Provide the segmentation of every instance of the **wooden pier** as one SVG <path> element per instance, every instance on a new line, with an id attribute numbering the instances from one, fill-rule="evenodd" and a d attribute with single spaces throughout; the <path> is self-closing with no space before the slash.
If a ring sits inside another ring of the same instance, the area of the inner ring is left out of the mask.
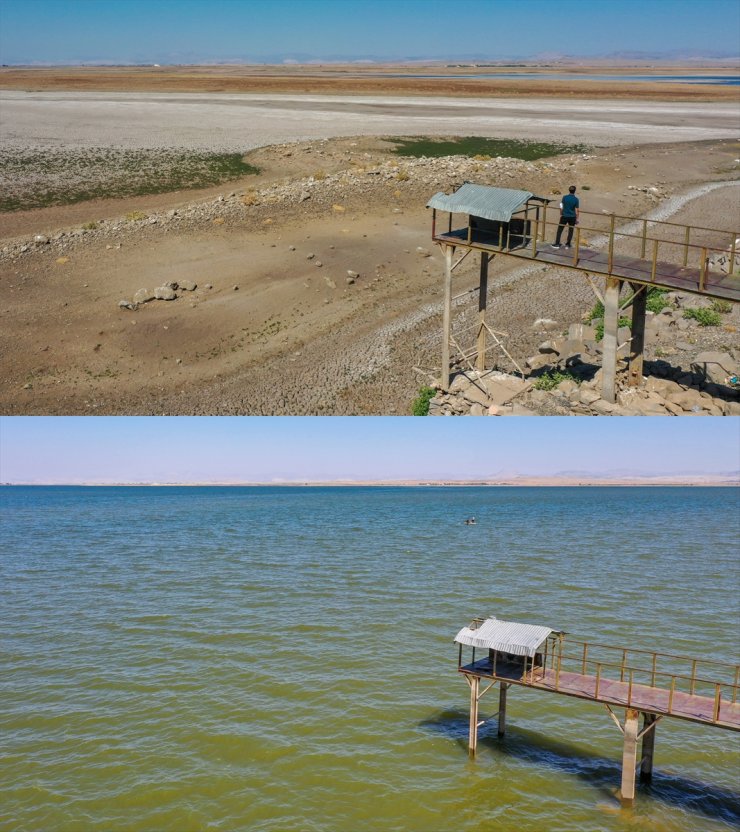
<path id="1" fill-rule="evenodd" d="M 459 646 L 458 669 L 470 686 L 469 751 L 474 756 L 477 746 L 480 699 L 498 683 L 499 689 L 498 736 L 505 734 L 507 694 L 511 686 L 520 686 L 603 704 L 623 735 L 623 752 L 621 794 L 623 801 L 634 800 L 637 769 L 643 782 L 652 778 L 656 728 L 661 719 L 669 717 L 740 732 L 740 665 L 655 652 L 566 639 L 565 634 L 549 628 L 480 617 L 458 632 L 455 641 Z M 464 646 L 472 647 L 472 661 L 463 663 Z M 624 721 L 620 721 L 613 708 L 625 709 Z M 636 745 L 642 739 L 642 752 L 638 762 Z M 484 654 L 476 659 L 476 648 Z M 642 730 L 638 726 L 642 714 Z"/>
<path id="2" fill-rule="evenodd" d="M 558 226 L 560 211 L 545 198 L 526 192 L 466 183 L 451 194 L 437 193 L 426 206 L 432 208 L 432 240 L 442 248 L 445 260 L 441 386 L 449 390 L 450 370 L 452 280 L 454 271 L 472 251 L 480 251 L 479 314 L 476 342 L 469 350 L 456 345 L 463 359 L 484 373 L 488 334 L 499 347 L 503 346 L 486 322 L 489 264 L 498 254 L 565 268 L 582 273 L 604 307 L 603 367 L 602 398 L 614 403 L 617 360 L 620 349 L 628 348 L 629 384 L 636 387 L 642 380 L 647 291 L 650 287 L 687 292 L 740 303 L 740 276 L 734 274 L 740 262 L 740 232 L 688 226 L 674 223 L 581 211 L 571 247 L 554 248 L 550 243 Z M 631 336 L 627 344 L 618 344 L 619 317 L 631 305 Z M 467 214 L 466 226 L 453 228 L 454 215 Z M 626 301 L 619 302 L 623 284 L 630 284 L 631 294 Z M 447 212 L 449 216 L 444 230 L 438 222 L 437 211 Z M 595 283 L 593 277 L 606 278 L 603 292 Z M 716 264 L 725 262 L 727 274 Z M 464 252 L 454 259 L 457 248 Z"/>

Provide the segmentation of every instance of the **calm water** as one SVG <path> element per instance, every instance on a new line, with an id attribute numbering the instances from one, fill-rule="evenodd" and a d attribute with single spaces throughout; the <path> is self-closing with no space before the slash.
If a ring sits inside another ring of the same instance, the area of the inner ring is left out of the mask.
<path id="1" fill-rule="evenodd" d="M 466 751 L 468 687 L 456 672 L 455 631 L 480 612 L 564 629 L 579 637 L 694 654 L 737 655 L 739 492 L 731 489 L 585 489 L 3 488 L 0 576 L 0 830 L 309 830 L 490 831 L 729 830 L 740 824 L 738 734 L 666 719 L 658 726 L 654 784 L 640 789 L 634 810 L 620 809 L 615 797 L 620 777 L 621 737 L 603 707 L 517 687 L 510 691 L 507 737 L 484 726 L 478 759 L 469 762 Z M 495 712 L 494 698 L 482 702 L 482 716 Z M 461 523 L 469 513 L 479 518 L 476 527 Z"/>
<path id="2" fill-rule="evenodd" d="M 493 80 L 500 78 L 504 79 L 543 80 L 566 80 L 577 81 L 582 80 L 612 82 L 640 83 L 649 82 L 665 82 L 699 84 L 740 85 L 740 75 L 648 75 L 626 74 L 615 75 L 605 74 L 540 73 L 513 72 L 511 73 L 478 73 L 459 75 L 429 74 L 423 75 L 403 73 L 379 73 L 373 74 L 382 77 L 409 78 L 454 78 L 465 79 L 482 78 Z"/>

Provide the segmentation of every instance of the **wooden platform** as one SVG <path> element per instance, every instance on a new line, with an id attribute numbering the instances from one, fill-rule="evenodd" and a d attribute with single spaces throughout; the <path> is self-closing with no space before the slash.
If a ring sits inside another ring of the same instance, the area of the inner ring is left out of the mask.
<path id="1" fill-rule="evenodd" d="M 491 253 L 500 253 L 528 260 L 579 270 L 590 274 L 603 275 L 673 291 L 684 291 L 703 295 L 708 297 L 740 302 L 740 278 L 707 270 L 703 278 L 698 268 L 686 268 L 667 262 L 657 261 L 653 276 L 653 262 L 649 260 L 614 254 L 610 270 L 608 252 L 580 246 L 576 256 L 575 248 L 554 249 L 548 243 L 538 242 L 535 255 L 533 251 L 531 239 L 524 241 L 512 241 L 512 247 L 502 249 L 496 236 L 476 230 L 468 239 L 468 228 L 435 234 L 432 240 L 448 245 L 458 245 Z"/>
<path id="2" fill-rule="evenodd" d="M 670 689 L 639 684 L 630 685 L 626 682 L 607 678 L 599 678 L 597 692 L 597 676 L 561 671 L 557 675 L 554 669 L 535 669 L 533 681 L 528 671 L 525 682 L 522 677 L 522 664 L 497 663 L 495 676 L 491 661 L 487 658 L 459 667 L 461 673 L 602 703 L 618 707 L 627 707 L 643 712 L 673 717 L 732 730 L 740 731 L 740 703 L 719 700 L 718 714 L 714 714 L 717 704 L 714 697 L 688 694 L 675 689 L 672 695 Z"/>

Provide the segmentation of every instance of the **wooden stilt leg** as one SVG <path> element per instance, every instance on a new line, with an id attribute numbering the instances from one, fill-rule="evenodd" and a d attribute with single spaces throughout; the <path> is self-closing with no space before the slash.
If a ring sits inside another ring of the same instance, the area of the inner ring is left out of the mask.
<path id="1" fill-rule="evenodd" d="M 649 783 L 652 779 L 653 763 L 656 727 L 653 725 L 656 720 L 656 715 L 645 713 L 643 716 L 643 731 L 645 731 L 642 740 L 642 760 L 640 770 L 640 778 L 641 782 Z M 647 730 L 651 724 L 653 727 Z"/>
<path id="2" fill-rule="evenodd" d="M 448 392 L 450 383 L 450 359 L 449 355 L 450 347 L 451 303 L 452 269 L 452 261 L 454 250 L 454 246 L 445 246 L 445 267 L 443 313 L 443 332 L 441 377 L 440 382 L 443 391 Z"/>
<path id="3" fill-rule="evenodd" d="M 631 344 L 629 363 L 629 386 L 639 386 L 642 380 L 645 331 L 645 319 L 647 295 L 647 288 L 633 284 L 632 288 L 636 293 L 632 303 Z"/>
<path id="4" fill-rule="evenodd" d="M 477 747 L 478 721 L 479 678 L 475 676 L 469 677 L 470 683 L 470 710 L 469 733 L 469 752 L 471 756 L 475 755 Z"/>
<path id="5" fill-rule="evenodd" d="M 505 735 L 506 723 L 506 709 L 508 684 L 502 682 L 500 685 L 498 721 L 498 732 L 497 730 L 498 737 L 502 737 Z"/>
<path id="6" fill-rule="evenodd" d="M 617 361 L 617 336 L 619 312 L 619 294 L 621 287 L 621 281 L 615 278 L 607 278 L 604 300 L 604 334 L 602 344 L 603 348 L 602 383 L 602 398 L 607 401 L 613 403 L 615 399 L 616 367 Z"/>
<path id="7" fill-rule="evenodd" d="M 638 720 L 639 714 L 637 710 L 629 708 L 626 712 L 624 727 L 624 739 L 622 768 L 621 797 L 623 801 L 633 801 L 635 794 L 636 753 L 637 749 Z"/>
<path id="8" fill-rule="evenodd" d="M 488 270 L 489 256 L 486 252 L 481 252 L 479 295 L 479 326 L 477 344 L 477 358 L 476 367 L 480 373 L 485 372 L 486 350 L 486 337 L 485 320 L 487 303 Z"/>

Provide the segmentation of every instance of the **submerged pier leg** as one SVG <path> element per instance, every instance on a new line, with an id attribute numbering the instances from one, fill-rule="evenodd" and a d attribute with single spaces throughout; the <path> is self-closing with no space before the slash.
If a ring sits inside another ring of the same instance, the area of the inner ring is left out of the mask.
<path id="1" fill-rule="evenodd" d="M 602 373 L 602 398 L 611 403 L 615 403 L 615 391 L 618 339 L 619 301 L 619 296 L 622 283 L 618 278 L 608 277 L 606 281 L 606 288 L 604 296 L 604 323 Z"/>
<path id="2" fill-rule="evenodd" d="M 655 724 L 657 717 L 653 714 L 643 713 L 643 722 L 642 755 L 640 770 L 640 782 L 650 783 L 652 779 L 654 750 L 656 728 Z"/>
<path id="3" fill-rule="evenodd" d="M 469 731 L 469 750 L 470 756 L 474 756 L 477 748 L 479 690 L 480 679 L 476 676 L 469 676 L 468 679 L 470 683 L 470 708 Z"/>
<path id="4" fill-rule="evenodd" d="M 476 369 L 481 373 L 485 372 L 486 350 L 486 332 L 485 323 L 487 304 L 488 278 L 488 273 L 489 255 L 482 250 L 480 264 L 479 303 L 479 325 L 477 343 L 477 352 Z"/>
<path id="5" fill-rule="evenodd" d="M 636 284 L 630 284 L 632 289 L 635 293 L 632 303 L 631 338 L 629 357 L 629 386 L 638 386 L 642 383 L 644 349 L 647 291 L 647 287 Z"/>
<path id="6" fill-rule="evenodd" d="M 639 712 L 629 707 L 626 711 L 624 726 L 624 738 L 622 768 L 621 797 L 623 801 L 633 801 L 635 794 L 635 786 L 637 741 Z"/>
<path id="7" fill-rule="evenodd" d="M 498 724 L 498 728 L 497 732 L 499 738 L 505 736 L 506 722 L 506 709 L 508 684 L 501 682 L 500 684 L 499 701 Z"/>

